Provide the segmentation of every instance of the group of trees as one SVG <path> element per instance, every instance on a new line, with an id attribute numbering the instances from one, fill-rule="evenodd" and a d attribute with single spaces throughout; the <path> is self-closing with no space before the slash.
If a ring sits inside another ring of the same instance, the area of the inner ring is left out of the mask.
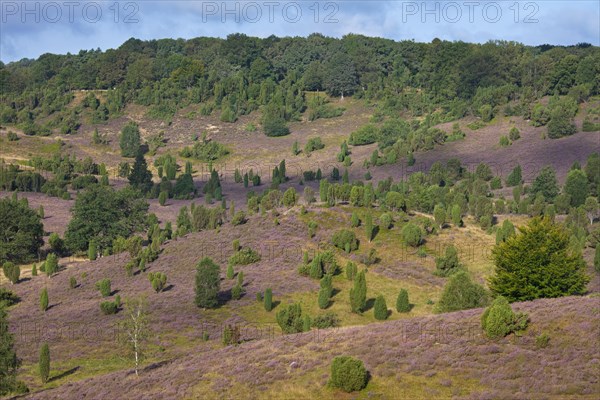
<path id="1" fill-rule="evenodd" d="M 219 108 L 221 120 L 228 122 L 259 108 L 263 109 L 263 130 L 272 137 L 288 133 L 287 122 L 295 119 L 308 108 L 310 119 L 339 114 L 340 110 L 327 108 L 315 95 L 308 100 L 305 91 L 324 91 L 333 96 L 353 95 L 380 102 L 381 115 L 395 111 L 407 111 L 417 116 L 434 111 L 442 117 L 458 118 L 469 112 L 474 112 L 486 120 L 498 113 L 529 115 L 535 100 L 545 95 L 567 95 L 579 102 L 598 92 L 599 56 L 597 47 L 582 45 L 568 47 L 548 46 L 531 47 L 512 42 L 491 42 L 480 44 L 434 40 L 430 43 L 400 42 L 351 34 L 338 39 L 315 34 L 305 37 L 267 38 L 261 39 L 233 33 L 226 38 L 165 39 L 145 41 L 130 39 L 118 48 L 103 52 L 95 50 L 65 55 L 44 54 L 37 59 L 0 65 L 0 82 L 4 90 L 1 98 L 0 123 L 20 125 L 26 133 L 47 135 L 54 129 L 66 134 L 76 133 L 82 120 L 100 123 L 122 114 L 126 104 L 135 103 L 146 106 L 150 117 L 170 119 L 179 108 L 200 103 L 199 112 L 205 115 Z M 550 132 L 562 134 L 572 128 L 560 121 L 564 107 L 547 111 Z M 73 90 L 108 90 L 101 99 L 91 91 L 77 107 L 65 107 L 73 98 Z"/>

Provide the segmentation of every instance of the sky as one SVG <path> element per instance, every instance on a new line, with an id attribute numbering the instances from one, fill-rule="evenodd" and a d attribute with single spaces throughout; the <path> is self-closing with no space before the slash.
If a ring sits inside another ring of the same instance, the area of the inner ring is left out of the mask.
<path id="1" fill-rule="evenodd" d="M 200 36 L 225 37 L 229 34 L 241 32 L 251 36 L 306 36 L 315 32 L 336 38 L 350 33 L 389 38 L 395 40 L 414 40 L 420 42 L 430 42 L 434 38 L 482 43 L 491 40 L 510 40 L 532 45 L 546 44 L 569 45 L 585 42 L 600 46 L 600 0 L 478 1 L 384 1 L 362 0 L 328 1 L 305 0 L 287 1 L 268 0 L 262 1 L 237 1 L 217 0 L 213 1 L 95 0 L 14 1 L 0 0 L 0 60 L 5 63 L 26 58 L 36 58 L 45 53 L 77 53 L 81 50 L 117 48 L 130 37 L 142 39 L 179 38 L 187 39 Z"/>

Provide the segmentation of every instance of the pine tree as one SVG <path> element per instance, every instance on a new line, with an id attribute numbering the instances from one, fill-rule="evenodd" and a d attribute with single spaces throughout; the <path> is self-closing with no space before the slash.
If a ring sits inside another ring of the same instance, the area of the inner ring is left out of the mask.
<path id="1" fill-rule="evenodd" d="M 354 280 L 357 273 L 357 268 L 356 264 L 350 261 L 349 260 L 345 267 L 346 275 L 347 279 L 352 281 Z"/>
<path id="2" fill-rule="evenodd" d="M 411 308 L 409 301 L 408 291 L 404 289 L 401 289 L 398 295 L 396 303 L 396 310 L 403 313 L 408 312 L 412 309 Z"/>
<path id="3" fill-rule="evenodd" d="M 521 184 L 522 182 L 522 170 L 520 165 L 517 165 L 511 172 L 508 176 L 506 180 L 506 185 L 509 187 L 517 186 Z"/>
<path id="4" fill-rule="evenodd" d="M 264 306 L 265 310 L 269 312 L 271 311 L 273 307 L 272 300 L 272 290 L 271 288 L 267 288 L 265 291 L 264 296 Z"/>
<path id="5" fill-rule="evenodd" d="M 38 274 L 37 267 L 38 266 L 34 263 L 32 267 L 31 274 L 33 276 L 37 276 Z"/>
<path id="6" fill-rule="evenodd" d="M 350 291 L 350 298 L 351 308 L 352 312 L 357 313 L 361 313 L 365 309 L 366 305 L 366 294 L 367 290 L 365 273 L 364 270 L 358 273 L 355 278 L 353 287 Z"/>
<path id="7" fill-rule="evenodd" d="M 249 185 L 249 178 L 248 173 L 245 173 L 243 177 L 243 184 L 246 189 Z"/>
<path id="8" fill-rule="evenodd" d="M 387 305 L 385 299 L 382 295 L 378 295 L 375 301 L 374 308 L 374 315 L 375 319 L 380 320 L 386 320 L 388 317 L 388 312 Z"/>
<path id="9" fill-rule="evenodd" d="M 360 224 L 360 220 L 357 213 L 355 212 L 353 212 L 351 218 L 351 227 L 358 227 Z"/>
<path id="10" fill-rule="evenodd" d="M 43 384 L 47 383 L 49 378 L 50 372 L 50 355 L 48 343 L 44 343 L 40 349 L 39 364 L 39 372 L 41 380 Z"/>
<path id="11" fill-rule="evenodd" d="M 527 301 L 539 298 L 551 298 L 584 293 L 589 278 L 584 271 L 585 264 L 581 254 L 573 254 L 570 250 L 570 235 L 562 226 L 554 223 L 547 218 L 534 218 L 524 227 L 519 229 L 520 233 L 513 239 L 497 244 L 492 252 L 495 265 L 495 273 L 490 279 L 490 289 L 495 293 L 506 297 L 509 302 L 518 301 Z"/>
<path id="12" fill-rule="evenodd" d="M 196 268 L 195 287 L 196 296 L 195 297 L 195 302 L 198 307 L 207 308 L 215 308 L 218 304 L 218 295 L 220 288 L 220 271 L 219 266 L 211 259 L 205 256 L 198 264 Z"/>
<path id="13" fill-rule="evenodd" d="M 319 290 L 318 297 L 318 305 L 320 309 L 325 309 L 329 306 L 330 298 L 328 291 L 326 288 L 322 288 Z"/>
<path id="14" fill-rule="evenodd" d="M 149 192 L 152 186 L 152 174 L 149 170 L 142 150 L 139 148 L 135 157 L 135 161 L 132 169 L 130 173 L 128 178 L 131 186 L 134 188 L 139 190 L 143 193 Z"/>
<path id="15" fill-rule="evenodd" d="M 45 312 L 48 308 L 49 300 L 48 296 L 48 292 L 46 288 L 43 288 L 40 295 L 40 309 Z"/>

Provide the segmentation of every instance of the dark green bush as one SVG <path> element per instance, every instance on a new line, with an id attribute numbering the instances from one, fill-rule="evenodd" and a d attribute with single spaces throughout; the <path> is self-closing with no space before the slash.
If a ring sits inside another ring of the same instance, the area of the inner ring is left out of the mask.
<path id="1" fill-rule="evenodd" d="M 254 263 L 260 261 L 261 257 L 259 253 L 248 247 L 244 247 L 238 251 L 230 257 L 228 263 L 234 266 L 239 265 L 246 265 Z"/>
<path id="2" fill-rule="evenodd" d="M 304 330 L 304 323 L 302 314 L 302 310 L 300 304 L 290 304 L 285 308 L 279 311 L 276 315 L 276 319 L 279 325 L 283 332 L 287 334 L 303 332 Z"/>
<path id="3" fill-rule="evenodd" d="M 378 295 L 375 301 L 374 308 L 374 315 L 375 319 L 380 320 L 386 320 L 388 317 L 388 312 L 387 305 L 385 299 L 382 295 Z"/>
<path id="4" fill-rule="evenodd" d="M 106 301 L 108 302 L 104 302 L 100 303 L 100 307 L 103 313 L 103 314 L 107 315 L 116 314 L 118 310 L 118 308 L 116 303 L 111 301 Z"/>
<path id="5" fill-rule="evenodd" d="M 379 130 L 374 124 L 368 124 L 361 127 L 357 130 L 351 133 L 349 138 L 348 143 L 356 146 L 369 144 L 374 143 L 378 140 L 379 136 Z"/>
<path id="6" fill-rule="evenodd" d="M 527 314 L 521 313 L 514 313 L 507 299 L 502 296 L 498 296 L 493 302 L 484 312 L 481 317 L 481 325 L 487 336 L 493 339 L 504 337 L 511 333 L 523 330 L 527 327 L 528 322 L 528 318 Z"/>
<path id="7" fill-rule="evenodd" d="M 331 375 L 329 383 L 330 386 L 341 389 L 347 392 L 359 391 L 367 385 L 368 377 L 367 371 L 362 361 L 349 356 L 339 356 L 334 358 L 331 367 Z"/>
<path id="8" fill-rule="evenodd" d="M 324 329 L 332 327 L 336 327 L 340 325 L 341 321 L 335 313 L 331 312 L 326 312 L 325 314 L 317 315 L 312 322 L 312 326 L 319 329 Z"/>
<path id="9" fill-rule="evenodd" d="M 111 283 L 110 279 L 105 278 L 97 282 L 96 285 L 97 290 L 99 290 L 103 297 L 107 297 L 110 296 L 111 292 Z"/>
<path id="10" fill-rule="evenodd" d="M 358 247 L 358 240 L 357 240 L 354 232 L 346 229 L 342 229 L 335 232 L 332 238 L 332 244 L 338 248 L 347 252 L 355 251 Z"/>

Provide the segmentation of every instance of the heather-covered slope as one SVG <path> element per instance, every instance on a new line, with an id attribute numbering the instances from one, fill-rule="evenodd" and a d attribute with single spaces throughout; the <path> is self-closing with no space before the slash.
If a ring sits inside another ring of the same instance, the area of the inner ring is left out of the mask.
<path id="1" fill-rule="evenodd" d="M 273 336 L 232 347 L 210 349 L 207 345 L 197 346 L 187 354 L 167 362 L 148 366 L 138 378 L 131 372 L 117 372 L 88 379 L 29 396 L 33 399 L 84 398 L 94 399 L 107 398 L 287 398 L 351 398 L 326 387 L 331 359 L 336 355 L 347 354 L 362 359 L 370 372 L 371 380 L 359 398 L 393 398 L 538 399 L 595 398 L 599 391 L 600 305 L 598 297 L 572 297 L 515 304 L 514 308 L 529 313 L 531 321 L 527 332 L 521 337 L 510 336 L 497 342 L 483 338 L 479 325 L 480 309 L 435 316 L 327 331 L 312 332 L 296 336 Z M 551 337 L 547 348 L 537 348 L 535 339 L 543 331 Z"/>

